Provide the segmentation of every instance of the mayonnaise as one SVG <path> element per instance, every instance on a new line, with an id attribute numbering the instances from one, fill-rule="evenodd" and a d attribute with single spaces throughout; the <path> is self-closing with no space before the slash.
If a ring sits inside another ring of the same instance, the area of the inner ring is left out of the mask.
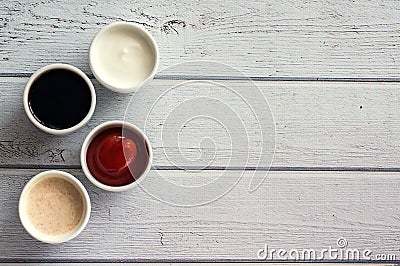
<path id="1" fill-rule="evenodd" d="M 120 92 L 130 92 L 135 90 L 147 79 L 153 76 L 158 63 L 158 54 L 156 44 L 150 35 L 142 28 L 131 23 L 118 22 L 110 25 L 99 32 L 93 41 L 90 50 L 90 61 L 92 70 L 97 79 L 105 86 L 113 90 Z"/>

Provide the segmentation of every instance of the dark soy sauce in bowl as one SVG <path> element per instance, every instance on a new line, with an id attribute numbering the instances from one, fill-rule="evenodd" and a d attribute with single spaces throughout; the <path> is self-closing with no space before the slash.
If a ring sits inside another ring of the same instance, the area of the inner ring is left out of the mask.
<path id="1" fill-rule="evenodd" d="M 28 102 L 30 111 L 37 121 L 44 126 L 53 129 L 60 130 L 70 128 L 80 123 L 88 114 L 90 110 L 92 102 L 92 97 L 90 88 L 85 79 L 78 74 L 68 69 L 56 68 L 45 72 L 35 79 L 30 88 L 28 96 Z"/>

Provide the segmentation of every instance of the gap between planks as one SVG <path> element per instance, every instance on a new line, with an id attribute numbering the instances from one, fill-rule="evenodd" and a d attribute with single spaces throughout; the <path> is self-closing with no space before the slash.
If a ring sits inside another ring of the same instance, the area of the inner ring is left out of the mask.
<path id="1" fill-rule="evenodd" d="M 162 80 L 215 80 L 238 81 L 243 80 L 264 81 L 271 81 L 294 82 L 349 82 L 353 83 L 362 82 L 379 82 L 400 83 L 400 78 L 383 78 L 373 77 L 369 78 L 355 77 L 339 77 L 335 78 L 327 77 L 288 77 L 254 76 L 241 77 L 235 76 L 216 76 L 176 75 L 156 75 L 153 79 Z M 34 73 L 0 73 L 0 78 L 26 78 L 30 77 Z M 88 74 L 89 79 L 95 79 L 94 75 Z"/>
<path id="2" fill-rule="evenodd" d="M 162 170 L 179 171 L 196 170 L 219 171 L 259 171 L 282 172 L 349 172 L 378 172 L 395 173 L 400 172 L 400 168 L 390 168 L 368 167 L 269 167 L 232 167 L 214 166 L 210 167 L 192 166 L 176 167 L 178 166 L 165 166 L 153 165 L 150 170 Z M 0 165 L 0 169 L 30 170 L 45 169 L 63 169 L 80 170 L 82 166 L 78 165 L 50 165 L 16 164 L 11 164 L 9 165 Z"/>

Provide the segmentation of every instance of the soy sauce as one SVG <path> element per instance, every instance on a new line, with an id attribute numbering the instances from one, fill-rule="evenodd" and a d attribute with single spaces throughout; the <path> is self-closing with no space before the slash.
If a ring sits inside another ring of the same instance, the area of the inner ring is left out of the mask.
<path id="1" fill-rule="evenodd" d="M 46 72 L 41 75 L 32 83 L 28 96 L 28 101 L 31 113 L 41 124 L 49 128 L 60 130 L 70 128 L 80 123 L 86 116 L 90 110 L 92 98 L 89 86 L 85 80 L 78 74 L 69 70 L 63 69 L 54 69 Z"/>

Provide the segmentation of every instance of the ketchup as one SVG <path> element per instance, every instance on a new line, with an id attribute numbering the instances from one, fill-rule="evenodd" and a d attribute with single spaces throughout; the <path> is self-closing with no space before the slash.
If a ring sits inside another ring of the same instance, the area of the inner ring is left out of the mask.
<path id="1" fill-rule="evenodd" d="M 146 145 L 136 134 L 124 128 L 124 136 L 122 133 L 122 127 L 113 127 L 105 130 L 96 136 L 88 146 L 87 155 L 87 165 L 92 175 L 101 183 L 112 186 L 122 186 L 127 185 L 135 181 L 145 170 L 148 160 L 148 153 Z"/>

